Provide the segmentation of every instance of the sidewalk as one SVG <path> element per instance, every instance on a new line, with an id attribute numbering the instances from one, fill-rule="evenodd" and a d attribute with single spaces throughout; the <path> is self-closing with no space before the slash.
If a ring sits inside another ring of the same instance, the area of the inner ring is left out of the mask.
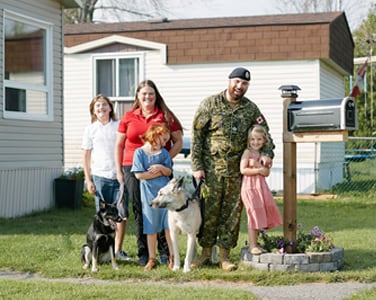
<path id="1" fill-rule="evenodd" d="M 341 300 L 346 298 L 357 292 L 375 287 L 376 287 L 376 283 L 368 284 L 353 282 L 347 283 L 334 283 L 328 284 L 322 283 L 304 284 L 292 286 L 261 287 L 253 287 L 251 290 L 259 299 L 264 300 L 304 300 Z"/>
<path id="2" fill-rule="evenodd" d="M 217 281 L 200 281 L 181 283 L 171 283 L 170 281 L 165 284 L 170 286 L 174 285 L 182 287 L 203 288 L 217 288 L 240 289 L 252 292 L 257 297 L 261 300 L 341 300 L 351 296 L 353 294 L 370 288 L 376 287 L 376 283 L 361 283 L 357 282 L 335 283 L 321 283 L 303 284 L 291 286 L 256 286 L 245 283 L 241 283 Z M 135 280 L 113 281 L 88 278 L 64 278 L 54 279 L 44 278 L 32 273 L 25 273 L 9 271 L 0 271 L 0 278 L 16 280 L 26 280 L 58 282 L 89 284 L 135 284 L 148 285 L 163 284 L 163 281 L 154 282 L 154 281 Z"/>

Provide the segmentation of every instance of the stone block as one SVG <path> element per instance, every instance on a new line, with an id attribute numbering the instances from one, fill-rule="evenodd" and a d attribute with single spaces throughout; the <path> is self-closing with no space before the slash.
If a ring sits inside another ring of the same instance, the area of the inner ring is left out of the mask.
<path id="1" fill-rule="evenodd" d="M 333 257 L 335 260 L 339 258 L 339 257 L 343 257 L 344 255 L 344 248 L 338 247 L 331 249 L 331 254 L 332 252 Z"/>
<path id="2" fill-rule="evenodd" d="M 337 263 L 335 262 L 329 262 L 327 263 L 322 263 L 318 264 L 320 265 L 320 272 L 331 272 L 337 270 Z"/>
<path id="3" fill-rule="evenodd" d="M 240 255 L 240 259 L 245 265 L 250 266 L 254 269 L 266 271 L 285 271 L 296 270 L 302 272 L 331 272 L 342 268 L 344 264 L 344 248 L 335 248 L 328 252 L 297 253 L 291 254 L 287 254 L 267 253 L 259 255 L 253 255 L 248 251 L 248 247 L 243 247 Z"/>
<path id="4" fill-rule="evenodd" d="M 302 272 L 318 272 L 320 269 L 320 264 L 318 263 L 311 263 L 309 264 L 303 264 L 295 265 L 295 270 Z"/>
<path id="5" fill-rule="evenodd" d="M 248 247 L 243 247 L 241 251 L 241 256 L 240 260 L 242 261 L 257 262 L 257 263 L 260 262 L 260 255 L 253 255 L 248 251 Z"/>
<path id="6" fill-rule="evenodd" d="M 310 252 L 306 254 L 309 256 L 311 264 L 312 263 L 322 263 L 331 262 L 332 260 L 332 253 L 330 252 Z"/>
<path id="7" fill-rule="evenodd" d="M 283 264 L 284 256 L 283 254 L 270 253 L 266 253 L 261 255 L 260 256 L 260 263 L 264 263 L 279 264 Z"/>
<path id="8" fill-rule="evenodd" d="M 293 265 L 304 264 L 308 264 L 310 263 L 309 256 L 303 253 L 299 253 L 295 254 L 285 254 L 284 260 L 284 264 L 287 265 L 291 264 Z"/>
<path id="9" fill-rule="evenodd" d="M 337 268 L 339 269 L 343 267 L 344 265 L 344 248 L 336 247 L 331 250 L 332 256 L 332 260 L 335 262 L 337 262 Z"/>
<path id="10" fill-rule="evenodd" d="M 290 271 L 294 270 L 295 265 L 290 265 L 282 264 L 284 265 L 278 264 L 270 264 L 269 266 L 269 270 L 272 271 Z"/>

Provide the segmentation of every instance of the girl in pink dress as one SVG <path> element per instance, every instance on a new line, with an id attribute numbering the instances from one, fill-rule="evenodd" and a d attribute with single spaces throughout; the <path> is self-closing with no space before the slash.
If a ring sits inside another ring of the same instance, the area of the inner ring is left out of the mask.
<path id="1" fill-rule="evenodd" d="M 256 125 L 249 130 L 248 135 L 248 146 L 243 152 L 240 164 L 240 171 L 243 176 L 241 190 L 241 197 L 247 213 L 248 223 L 249 247 L 249 252 L 254 255 L 259 255 L 266 251 L 257 244 L 259 229 L 268 229 L 282 225 L 282 219 L 280 213 L 265 179 L 270 173 L 270 169 L 262 165 L 260 161 L 260 152 L 267 140 L 267 134 L 264 127 Z"/>

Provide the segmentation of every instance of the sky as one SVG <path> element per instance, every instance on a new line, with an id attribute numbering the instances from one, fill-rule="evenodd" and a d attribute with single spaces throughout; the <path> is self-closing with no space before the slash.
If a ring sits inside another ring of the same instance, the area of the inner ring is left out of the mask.
<path id="1" fill-rule="evenodd" d="M 220 17 L 243 16 L 266 15 L 287 13 L 286 10 L 281 11 L 281 2 L 277 0 L 191 0 L 191 1 L 164 0 L 167 4 L 168 11 L 163 14 L 169 19 L 183 19 Z M 367 17 L 369 9 L 376 0 L 340 0 L 342 3 L 351 30 L 357 29 L 363 19 Z M 106 21 L 106 17 L 99 12 L 93 17 L 97 21 Z M 137 18 L 132 19 L 127 15 L 127 21 L 137 21 Z M 129 0 L 117 0 L 117 2 L 127 1 Z M 112 0 L 99 0 L 103 2 L 110 1 Z M 291 13 L 295 13 L 297 11 L 291 11 Z"/>
<path id="2" fill-rule="evenodd" d="M 288 13 L 285 11 L 281 11 L 281 4 L 276 0 L 208 0 L 206 1 L 191 1 L 191 5 L 183 7 L 169 6 L 174 12 L 182 18 L 196 18 L 236 16 L 266 15 Z M 345 9 L 345 13 L 351 29 L 355 29 L 361 22 L 363 18 L 367 17 L 368 11 L 372 3 L 376 3 L 375 0 L 342 0 L 342 4 Z M 170 1 L 173 3 L 176 1 L 172 0 Z"/>

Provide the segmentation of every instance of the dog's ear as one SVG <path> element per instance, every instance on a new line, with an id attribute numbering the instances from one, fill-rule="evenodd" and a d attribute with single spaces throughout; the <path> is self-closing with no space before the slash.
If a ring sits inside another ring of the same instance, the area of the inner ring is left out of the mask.
<path id="1" fill-rule="evenodd" d="M 176 184 L 176 188 L 181 188 L 183 184 L 184 178 L 185 177 L 181 177 L 177 180 Z"/>

